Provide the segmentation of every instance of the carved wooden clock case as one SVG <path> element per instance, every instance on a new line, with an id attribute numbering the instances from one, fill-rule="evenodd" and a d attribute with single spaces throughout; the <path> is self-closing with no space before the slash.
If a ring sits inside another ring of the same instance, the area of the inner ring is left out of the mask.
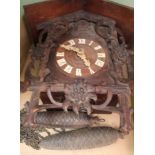
<path id="1" fill-rule="evenodd" d="M 109 113 L 116 112 L 120 114 L 121 123 L 120 126 L 120 130 L 125 133 L 129 132 L 131 128 L 130 117 L 130 110 L 129 106 L 130 102 L 131 92 L 128 84 L 129 80 L 127 77 L 130 71 L 132 71 L 131 56 L 127 48 L 124 36 L 120 29 L 116 26 L 116 22 L 112 19 L 98 14 L 92 13 L 83 10 L 77 11 L 54 18 L 47 22 L 38 23 L 37 28 L 39 33 L 38 42 L 30 49 L 31 57 L 31 62 L 28 67 L 25 76 L 25 81 L 22 87 L 26 90 L 31 90 L 33 93 L 30 102 L 27 102 L 27 117 L 24 124 L 28 126 L 33 126 L 37 125 L 35 121 L 35 116 L 40 110 L 58 109 L 62 109 L 65 111 L 72 110 L 78 115 L 81 111 L 86 112 L 89 116 L 93 113 Z M 39 99 L 42 99 L 43 104 L 39 106 Z M 86 3 L 82 4 L 86 6 Z"/>

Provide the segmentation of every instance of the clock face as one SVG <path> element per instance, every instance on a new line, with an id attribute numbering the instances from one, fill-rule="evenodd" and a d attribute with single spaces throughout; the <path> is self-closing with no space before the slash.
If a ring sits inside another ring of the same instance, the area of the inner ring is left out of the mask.
<path id="1" fill-rule="evenodd" d="M 76 38 L 64 42 L 62 45 L 61 43 L 58 49 L 57 48 L 56 57 L 56 61 L 57 65 L 64 73 L 69 75 L 73 77 L 84 77 L 88 76 L 93 75 L 104 67 L 106 58 L 106 54 L 102 46 L 96 42 L 92 40 L 81 38 Z"/>

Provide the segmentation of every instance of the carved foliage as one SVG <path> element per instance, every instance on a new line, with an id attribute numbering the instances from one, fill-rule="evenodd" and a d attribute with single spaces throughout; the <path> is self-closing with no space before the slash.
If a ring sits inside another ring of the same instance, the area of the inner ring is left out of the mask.
<path id="1" fill-rule="evenodd" d="M 88 25 L 92 24 L 94 25 L 94 29 L 96 32 L 96 34 L 103 38 L 106 42 L 109 52 L 109 59 L 110 57 L 109 63 L 110 61 L 109 73 L 112 72 L 113 76 L 115 73 L 115 79 L 116 81 L 120 81 L 124 78 L 123 76 L 122 65 L 127 64 L 129 56 L 128 52 L 126 47 L 125 40 L 121 32 L 117 27 L 116 29 L 115 23 L 114 21 L 108 18 L 102 16 L 96 15 L 82 11 L 77 12 L 60 17 L 59 17 L 55 19 L 50 22 L 44 23 L 38 26 L 39 31 L 40 29 L 42 30 L 39 37 L 39 41 L 37 45 L 32 47 L 30 51 L 31 51 L 31 56 L 32 60 L 31 64 L 28 69 L 29 70 L 38 69 L 38 73 L 34 77 L 31 73 L 31 71 L 26 71 L 30 74 L 28 74 L 28 79 L 43 81 L 44 81 L 45 77 L 51 72 L 48 68 L 48 63 L 50 56 L 51 52 L 55 52 L 57 47 L 58 47 L 60 39 L 66 34 L 70 35 L 71 30 L 72 31 L 76 31 L 76 25 L 77 27 L 79 21 L 84 21 L 88 22 Z M 35 66 L 39 66 L 38 68 Z M 76 32 L 79 33 L 81 32 Z"/>

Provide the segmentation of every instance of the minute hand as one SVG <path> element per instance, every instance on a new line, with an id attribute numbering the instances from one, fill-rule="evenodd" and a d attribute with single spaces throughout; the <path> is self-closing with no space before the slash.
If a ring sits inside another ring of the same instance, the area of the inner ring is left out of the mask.
<path id="1" fill-rule="evenodd" d="M 77 53 L 77 57 L 78 56 L 83 60 L 85 65 L 88 67 L 90 66 L 90 62 L 87 58 L 86 60 L 86 56 L 83 49 L 82 50 L 81 48 L 79 53 Z"/>

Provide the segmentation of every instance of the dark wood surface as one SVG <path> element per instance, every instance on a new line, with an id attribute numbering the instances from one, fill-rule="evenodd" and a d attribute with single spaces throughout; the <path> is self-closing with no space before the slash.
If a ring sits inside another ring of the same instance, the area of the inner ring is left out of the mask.
<path id="1" fill-rule="evenodd" d="M 37 3 L 29 5 L 24 6 L 25 18 L 26 24 L 30 34 L 32 41 L 36 42 L 38 37 L 37 26 L 39 24 L 43 22 L 49 21 L 54 18 L 69 13 L 80 10 L 84 9 L 83 8 L 84 1 L 82 0 L 74 0 L 76 1 L 68 0 L 51 0 L 53 1 L 49 1 Z"/>
<path id="2" fill-rule="evenodd" d="M 134 22 L 134 12 L 132 8 L 131 8 L 116 4 L 117 3 L 108 2 L 101 0 L 53 0 L 51 1 L 42 2 L 24 6 L 26 24 L 29 31 L 29 35 L 30 35 L 32 41 L 36 43 L 37 41 L 38 36 L 37 25 L 51 20 L 56 17 L 80 10 L 86 10 L 86 11 L 102 15 L 114 19 L 117 23 L 118 27 L 122 30 L 125 36 L 126 40 L 130 47 L 133 42 L 133 38 L 134 26 L 133 28 Z"/>

